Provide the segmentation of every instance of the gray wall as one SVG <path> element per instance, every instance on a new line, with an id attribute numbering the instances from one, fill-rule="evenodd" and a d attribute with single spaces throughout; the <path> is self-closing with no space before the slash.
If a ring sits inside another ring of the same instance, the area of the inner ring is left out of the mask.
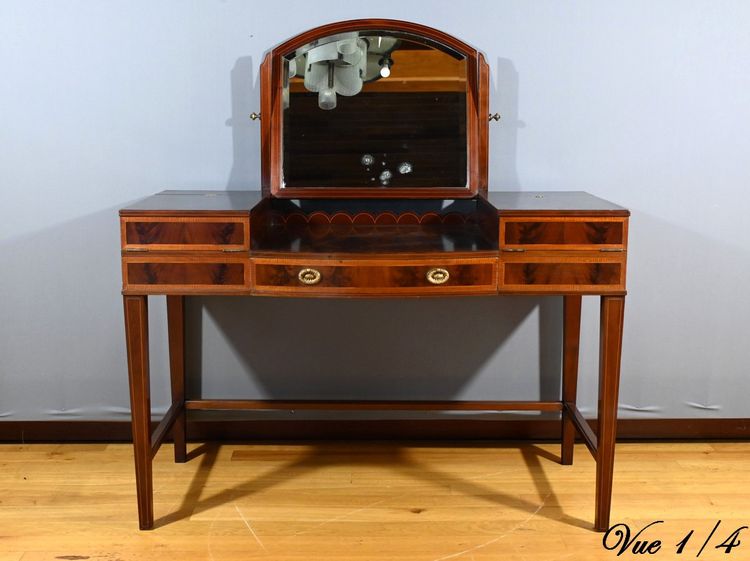
<path id="1" fill-rule="evenodd" d="M 259 179 L 258 128 L 245 117 L 259 106 L 258 68 L 265 49 L 305 29 L 333 20 L 378 16 L 420 21 L 474 43 L 486 53 L 492 70 L 491 110 L 505 115 L 491 134 L 491 186 L 496 190 L 583 189 L 633 209 L 621 396 L 622 417 L 747 417 L 750 300 L 743 289 L 750 274 L 748 213 L 750 92 L 750 2 L 710 1 L 428 2 L 326 3 L 327 11 L 312 9 L 310 2 L 33 2 L 17 0 L 0 3 L 0 415 L 7 419 L 121 419 L 128 415 L 116 210 L 163 188 L 256 189 Z M 378 301 L 324 301 L 218 298 L 190 301 L 190 386 L 205 396 L 242 396 L 368 398 L 553 398 L 558 392 L 561 305 L 558 299 L 496 298 Z M 587 414 L 595 409 L 597 305 L 588 297 L 584 305 L 581 399 Z M 164 298 L 151 298 L 154 405 L 163 412 L 167 397 Z"/>

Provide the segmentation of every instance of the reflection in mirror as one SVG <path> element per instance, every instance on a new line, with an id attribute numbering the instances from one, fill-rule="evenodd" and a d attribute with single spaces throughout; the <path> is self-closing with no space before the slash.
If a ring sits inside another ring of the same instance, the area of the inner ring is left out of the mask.
<path id="1" fill-rule="evenodd" d="M 309 43 L 284 57 L 283 111 L 283 183 L 285 187 L 351 187 L 374 188 L 403 187 L 465 187 L 467 183 L 467 63 L 465 57 L 449 48 L 409 34 L 368 30 L 332 35 Z"/>

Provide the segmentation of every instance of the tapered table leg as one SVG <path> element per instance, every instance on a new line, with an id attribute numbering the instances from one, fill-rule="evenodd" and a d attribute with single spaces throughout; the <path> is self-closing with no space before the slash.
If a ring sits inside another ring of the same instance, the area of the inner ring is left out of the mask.
<path id="1" fill-rule="evenodd" d="M 185 399 L 185 345 L 184 296 L 167 296 L 167 308 L 168 330 L 171 391 L 172 404 L 180 406 L 180 411 L 173 425 L 172 432 L 175 462 L 184 463 L 187 457 L 186 442 L 186 413 L 184 405 Z"/>
<path id="2" fill-rule="evenodd" d="M 151 420 L 148 335 L 147 296 L 124 296 L 124 309 L 132 424 L 132 431 L 134 450 L 139 520 L 139 529 L 146 530 L 153 528 L 153 503 L 151 439 Z"/>
<path id="3" fill-rule="evenodd" d="M 565 295 L 563 306 L 563 364 L 562 387 L 562 402 L 576 405 L 579 356 L 580 323 L 581 317 L 581 295 Z M 562 465 L 572 465 L 573 457 L 576 429 L 570 413 L 563 407 L 562 420 L 562 428 L 561 461 Z"/>
<path id="4" fill-rule="evenodd" d="M 625 296 L 601 296 L 599 389 L 598 410 L 598 440 L 596 463 L 596 501 L 595 530 L 604 531 L 609 528 L 615 447 L 621 353 Z"/>

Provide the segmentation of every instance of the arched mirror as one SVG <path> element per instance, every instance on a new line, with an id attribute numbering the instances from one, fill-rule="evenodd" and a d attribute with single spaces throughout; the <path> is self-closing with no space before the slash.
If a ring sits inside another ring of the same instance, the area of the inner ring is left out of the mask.
<path id="1" fill-rule="evenodd" d="M 486 190 L 486 143 L 487 69 L 482 57 L 475 49 L 444 33 L 415 24 L 388 20 L 357 20 L 324 26 L 299 35 L 274 49 L 265 59 L 262 73 L 264 186 L 273 196 L 298 198 L 317 197 L 470 197 Z"/>

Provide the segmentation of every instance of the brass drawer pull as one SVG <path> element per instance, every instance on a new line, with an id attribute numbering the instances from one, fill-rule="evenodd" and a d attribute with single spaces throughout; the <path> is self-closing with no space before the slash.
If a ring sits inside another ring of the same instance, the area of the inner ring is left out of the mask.
<path id="1" fill-rule="evenodd" d="M 299 271 L 298 278 L 300 282 L 306 285 L 314 285 L 321 281 L 321 274 L 318 270 L 311 268 L 305 268 Z"/>
<path id="2" fill-rule="evenodd" d="M 449 280 L 450 276 L 449 272 L 445 269 L 441 268 L 433 268 L 428 271 L 426 275 L 427 279 L 430 283 L 438 285 L 446 283 Z"/>

